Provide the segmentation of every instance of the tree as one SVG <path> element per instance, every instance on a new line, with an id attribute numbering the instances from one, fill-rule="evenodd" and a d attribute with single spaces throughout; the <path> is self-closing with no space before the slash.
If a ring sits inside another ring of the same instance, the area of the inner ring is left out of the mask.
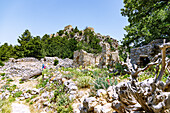
<path id="1" fill-rule="evenodd" d="M 58 33 L 60 37 L 61 36 L 64 34 L 64 30 L 60 30 Z"/>
<path id="2" fill-rule="evenodd" d="M 125 29 L 127 33 L 123 39 L 122 43 L 124 47 L 125 46 L 129 47 L 131 44 L 135 46 L 136 47 L 141 46 L 147 44 L 153 40 L 156 39 L 168 39 L 166 40 L 170 41 L 170 34 L 169 30 L 170 26 L 170 2 L 167 0 L 124 0 L 124 4 L 125 4 L 123 9 L 121 9 L 121 13 L 123 16 L 127 16 L 130 24 L 123 29 Z"/>
<path id="3" fill-rule="evenodd" d="M 5 61 L 12 57 L 15 58 L 14 51 L 14 49 L 12 45 L 8 45 L 8 43 L 4 43 L 4 44 L 0 46 L 0 60 Z"/>
<path id="4" fill-rule="evenodd" d="M 27 50 L 28 42 L 33 39 L 32 38 L 31 34 L 29 30 L 25 30 L 25 31 L 20 37 L 19 35 L 18 43 L 20 44 L 17 48 L 20 53 L 18 54 L 20 58 L 21 57 L 25 57 L 29 56 L 29 52 L 31 51 Z"/>
<path id="5" fill-rule="evenodd" d="M 42 45 L 41 38 L 38 36 L 34 37 L 33 36 L 33 40 L 32 38 L 28 43 L 26 48 L 29 52 L 29 54 L 27 54 L 27 57 L 34 57 L 39 59 L 44 57 L 45 56 L 45 52 L 43 48 L 43 43 Z"/>
<path id="6" fill-rule="evenodd" d="M 79 32 L 78 27 L 77 29 L 77 25 L 73 31 L 75 33 Z"/>

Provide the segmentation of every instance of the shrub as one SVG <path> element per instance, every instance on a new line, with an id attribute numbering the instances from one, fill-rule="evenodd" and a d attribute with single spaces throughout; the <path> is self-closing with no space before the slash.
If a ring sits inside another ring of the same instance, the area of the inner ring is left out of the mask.
<path id="1" fill-rule="evenodd" d="M 0 66 L 4 66 L 4 64 L 1 60 L 0 62 Z"/>
<path id="2" fill-rule="evenodd" d="M 31 99 L 29 97 L 27 100 L 26 98 L 26 103 L 28 103 Z"/>
<path id="3" fill-rule="evenodd" d="M 96 90 L 99 89 L 105 89 L 106 90 L 109 86 L 116 85 L 117 85 L 117 81 L 116 78 L 113 82 L 113 79 L 108 79 L 105 77 L 98 77 L 94 82 L 94 86 Z"/>
<path id="4" fill-rule="evenodd" d="M 56 58 L 54 61 L 54 65 L 56 66 L 59 62 Z"/>
<path id="5" fill-rule="evenodd" d="M 43 79 L 40 79 L 40 83 L 35 87 L 38 88 L 45 87 L 48 81 L 49 83 L 49 80 L 47 79 L 43 81 Z"/>
<path id="6" fill-rule="evenodd" d="M 63 106 L 57 106 L 57 112 L 60 113 L 73 113 L 73 109 L 71 105 L 69 105 L 68 108 L 66 108 Z"/>
<path id="7" fill-rule="evenodd" d="M 70 73 L 62 76 L 65 77 L 63 78 L 70 79 L 74 77 L 74 74 L 72 73 Z"/>
<path id="8" fill-rule="evenodd" d="M 9 82 L 15 81 L 14 80 L 10 78 L 6 80 L 8 81 Z"/>
<path id="9" fill-rule="evenodd" d="M 33 101 L 32 101 L 28 104 L 32 105 L 33 103 Z"/>
<path id="10" fill-rule="evenodd" d="M 65 93 L 67 92 L 64 91 L 64 85 L 56 85 L 55 89 L 54 96 L 50 101 L 55 103 L 55 105 L 54 105 L 57 111 L 57 112 L 62 113 L 72 113 L 72 109 L 73 110 L 71 106 L 71 102 L 73 102 L 69 99 L 69 95 Z"/>
<path id="11" fill-rule="evenodd" d="M 1 73 L 1 76 L 5 76 L 5 73 Z"/>
<path id="12" fill-rule="evenodd" d="M 15 93 L 14 96 L 15 97 L 20 97 L 20 96 L 22 93 L 22 91 L 19 91 Z"/>
<path id="13" fill-rule="evenodd" d="M 170 58 L 170 55 L 167 55 L 168 58 Z"/>
<path id="14" fill-rule="evenodd" d="M 6 77 L 2 77 L 1 80 L 4 80 L 5 78 Z"/>
<path id="15" fill-rule="evenodd" d="M 0 102 L 0 113 L 11 113 L 12 109 L 11 106 L 11 102 L 15 101 L 15 98 L 9 97 L 8 99 L 2 100 Z"/>
<path id="16" fill-rule="evenodd" d="M 81 76 L 83 77 L 79 77 L 77 80 L 77 83 L 78 87 L 83 88 L 85 88 L 90 87 L 90 86 L 92 83 L 93 82 L 92 77 L 88 76 Z"/>
<path id="17" fill-rule="evenodd" d="M 82 31 L 79 31 L 79 35 L 82 36 Z"/>

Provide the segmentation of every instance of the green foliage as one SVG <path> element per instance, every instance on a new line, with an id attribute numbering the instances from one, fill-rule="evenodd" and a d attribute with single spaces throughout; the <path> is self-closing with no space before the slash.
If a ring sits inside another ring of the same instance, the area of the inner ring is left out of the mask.
<path id="1" fill-rule="evenodd" d="M 66 112 L 71 113 L 73 110 L 71 106 L 72 101 L 70 99 L 69 101 L 69 96 L 64 90 L 64 85 L 53 84 L 50 89 L 51 89 L 55 90 L 54 95 L 54 99 L 53 97 L 50 101 L 55 103 L 55 105 L 54 105 L 57 111 L 57 112 L 62 113 L 68 113 Z"/>
<path id="2" fill-rule="evenodd" d="M 16 100 L 14 99 L 16 98 L 10 97 L 9 98 L 4 100 L 0 100 L 0 110 L 1 108 L 0 113 L 11 113 L 12 110 L 11 105 L 12 102 Z"/>
<path id="3" fill-rule="evenodd" d="M 20 97 L 20 96 L 22 93 L 22 91 L 17 91 L 19 92 L 14 93 L 14 97 Z"/>
<path id="4" fill-rule="evenodd" d="M 106 77 L 98 77 L 94 82 L 94 86 L 96 90 L 101 89 L 106 89 L 110 86 L 115 85 L 117 85 L 117 81 L 116 78 L 114 82 L 113 79 L 109 79 Z"/>
<path id="5" fill-rule="evenodd" d="M 119 77 L 119 79 L 124 80 L 122 79 L 126 79 L 131 76 L 129 74 L 125 74 L 125 75 Z"/>
<path id="6" fill-rule="evenodd" d="M 27 100 L 26 98 L 26 103 L 30 102 L 31 99 L 29 97 Z"/>
<path id="7" fill-rule="evenodd" d="M 40 79 L 40 83 L 35 87 L 38 88 L 45 87 L 47 83 L 49 80 L 47 78 L 46 80 Z"/>
<path id="8" fill-rule="evenodd" d="M 59 62 L 56 58 L 54 61 L 54 65 L 56 66 Z"/>
<path id="9" fill-rule="evenodd" d="M 60 113 L 73 113 L 73 109 L 71 105 L 69 105 L 68 108 L 66 108 L 63 106 L 58 106 L 57 108 L 57 112 Z"/>
<path id="10" fill-rule="evenodd" d="M 5 76 L 5 73 L 1 73 L 1 76 Z"/>
<path id="11" fill-rule="evenodd" d="M 83 35 L 81 30 L 80 32 L 79 30 L 79 35 L 82 36 Z"/>
<path id="12" fill-rule="evenodd" d="M 169 9 L 170 3 L 168 0 L 124 0 L 124 8 L 122 9 L 121 10 L 122 15 L 128 17 L 128 20 L 130 24 L 123 29 L 125 29 L 127 33 L 123 39 L 122 44 L 128 48 L 129 48 L 131 44 L 136 47 L 141 46 L 147 44 L 155 39 L 167 39 L 167 41 L 170 41 L 169 35 L 170 35 L 169 29 L 170 23 L 169 19 L 170 15 Z"/>
<path id="13" fill-rule="evenodd" d="M 0 65 L 3 66 L 5 65 L 1 62 L 4 61 L 5 61 L 12 57 L 15 57 L 14 53 L 14 49 L 12 45 L 8 45 L 8 43 L 4 43 L 4 44 L 0 46 Z"/>
<path id="14" fill-rule="evenodd" d="M 75 76 L 74 75 L 73 73 L 68 73 L 70 74 L 66 74 L 61 77 L 63 77 L 67 79 L 71 79 Z"/>
<path id="15" fill-rule="evenodd" d="M 93 78 L 89 76 L 84 76 L 77 78 L 77 83 L 78 87 L 82 88 L 86 88 L 90 87 L 91 83 L 92 85 L 93 79 Z"/>
<path id="16" fill-rule="evenodd" d="M 64 34 L 64 30 L 60 30 L 58 33 L 60 37 L 61 36 Z"/>
<path id="17" fill-rule="evenodd" d="M 72 33 L 71 31 L 70 36 L 72 39 L 75 35 L 75 33 L 73 32 Z"/>
<path id="18" fill-rule="evenodd" d="M 75 33 L 79 32 L 78 27 L 77 29 L 77 25 L 73 31 Z"/>
<path id="19" fill-rule="evenodd" d="M 167 55 L 168 58 L 170 58 L 170 55 Z"/>
<path id="20" fill-rule="evenodd" d="M 99 44 L 100 40 L 98 39 L 96 35 L 94 35 L 94 31 L 92 31 L 87 29 L 84 31 L 84 35 L 85 39 L 83 42 L 83 40 L 79 42 L 78 43 L 77 47 L 79 50 L 82 49 L 88 52 L 89 53 L 95 53 L 96 54 L 101 52 L 102 50 L 102 48 Z"/>
<path id="21" fill-rule="evenodd" d="M 126 62 L 128 49 L 127 49 L 121 45 L 118 47 L 119 52 L 119 56 L 120 60 Z M 130 50 L 129 49 L 129 51 L 130 51 Z"/>
<path id="22" fill-rule="evenodd" d="M 90 53 L 94 53 L 96 54 L 101 52 L 102 51 L 102 47 L 99 44 L 100 41 L 95 34 L 94 31 L 87 29 L 86 28 L 84 32 L 78 30 L 77 25 L 70 33 L 66 32 L 63 30 L 61 30 L 58 32 L 59 36 L 54 37 L 54 34 L 51 38 L 49 35 L 45 34 L 42 38 L 38 36 L 32 36 L 30 31 L 26 29 L 19 37 L 18 40 L 19 45 L 14 45 L 16 46 L 9 45 L 6 43 L 0 46 L 0 61 L 0 65 L 4 65 L 1 62 L 1 61 L 5 61 L 12 57 L 13 58 L 33 57 L 40 59 L 46 56 L 52 57 L 56 56 L 60 58 L 73 58 L 74 51 L 82 49 Z M 74 38 L 76 32 L 79 36 L 83 36 L 86 38 L 78 42 L 78 40 Z M 63 36 L 64 33 L 67 36 Z M 113 48 L 111 47 L 111 49 L 115 49 Z"/>
<path id="23" fill-rule="evenodd" d="M 1 60 L 0 62 L 0 66 L 4 66 L 4 64 Z"/>
<path id="24" fill-rule="evenodd" d="M 122 66 L 120 63 L 116 63 L 115 65 L 115 69 L 117 69 L 121 75 L 124 74 L 124 69 L 128 68 L 126 66 Z"/>
<path id="25" fill-rule="evenodd" d="M 32 101 L 28 104 L 32 105 L 33 103 L 33 101 Z"/>
<path id="26" fill-rule="evenodd" d="M 1 80 L 4 80 L 5 78 L 6 77 L 2 77 Z"/>

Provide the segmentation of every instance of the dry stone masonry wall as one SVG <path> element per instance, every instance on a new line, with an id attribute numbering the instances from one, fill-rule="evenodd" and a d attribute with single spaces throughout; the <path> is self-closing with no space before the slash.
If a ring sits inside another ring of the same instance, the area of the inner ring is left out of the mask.
<path id="1" fill-rule="evenodd" d="M 73 65 L 76 67 L 81 66 L 85 66 L 83 67 L 87 66 L 92 65 L 97 65 L 101 68 L 106 67 L 108 65 L 113 65 L 114 62 L 118 62 L 119 61 L 118 52 L 118 51 L 113 52 L 113 51 L 110 50 L 110 44 L 108 43 L 103 43 L 102 52 L 101 54 L 97 55 L 90 53 L 85 52 L 87 51 L 82 50 L 78 51 L 80 50 L 75 51 L 74 54 Z"/>
<path id="2" fill-rule="evenodd" d="M 161 50 L 159 48 L 160 45 L 163 44 L 163 39 L 158 39 L 153 41 L 147 45 L 140 47 L 136 48 L 132 48 L 130 52 L 131 54 L 130 53 L 131 63 L 133 64 L 137 64 L 139 66 L 144 66 L 143 64 L 144 62 L 148 63 L 154 56 L 161 52 Z M 170 54 L 169 52 L 168 54 Z"/>

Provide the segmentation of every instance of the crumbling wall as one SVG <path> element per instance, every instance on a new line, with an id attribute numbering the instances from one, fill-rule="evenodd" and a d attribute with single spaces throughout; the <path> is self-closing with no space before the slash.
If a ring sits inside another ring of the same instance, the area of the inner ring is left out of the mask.
<path id="1" fill-rule="evenodd" d="M 136 48 L 132 48 L 130 51 L 131 55 L 130 53 L 131 63 L 133 64 L 137 64 L 139 66 L 141 62 L 140 59 L 140 57 L 145 57 L 149 58 L 150 61 L 153 57 L 154 56 L 162 51 L 159 49 L 159 47 L 162 43 L 163 45 L 163 39 L 157 39 L 153 41 L 147 45 L 140 47 Z"/>
<path id="2" fill-rule="evenodd" d="M 74 57 L 73 64 L 75 67 L 82 66 L 80 65 L 84 66 L 93 65 L 97 65 L 101 68 L 105 67 L 103 66 L 111 65 L 115 62 L 118 62 L 119 58 L 118 60 L 118 51 L 114 52 L 113 53 L 110 49 L 110 45 L 107 43 L 103 43 L 102 52 L 101 54 L 97 55 L 89 53 L 85 52 L 87 51 L 81 50 L 80 51 L 78 50 L 74 52 Z"/>
<path id="3" fill-rule="evenodd" d="M 99 68 L 103 68 L 107 66 L 107 65 L 111 66 L 114 64 L 112 63 L 118 62 L 119 58 L 118 55 L 118 51 L 114 52 L 111 51 L 110 46 L 108 43 L 103 43 L 102 52 L 101 57 L 99 61 L 99 66 L 98 64 Z"/>
<path id="4" fill-rule="evenodd" d="M 80 51 L 78 50 L 74 52 L 73 66 L 74 65 L 76 67 L 78 67 L 82 65 L 82 66 L 86 66 L 94 64 L 97 62 L 96 59 L 95 55 L 90 53 L 85 52 L 87 51 L 81 50 Z"/>

